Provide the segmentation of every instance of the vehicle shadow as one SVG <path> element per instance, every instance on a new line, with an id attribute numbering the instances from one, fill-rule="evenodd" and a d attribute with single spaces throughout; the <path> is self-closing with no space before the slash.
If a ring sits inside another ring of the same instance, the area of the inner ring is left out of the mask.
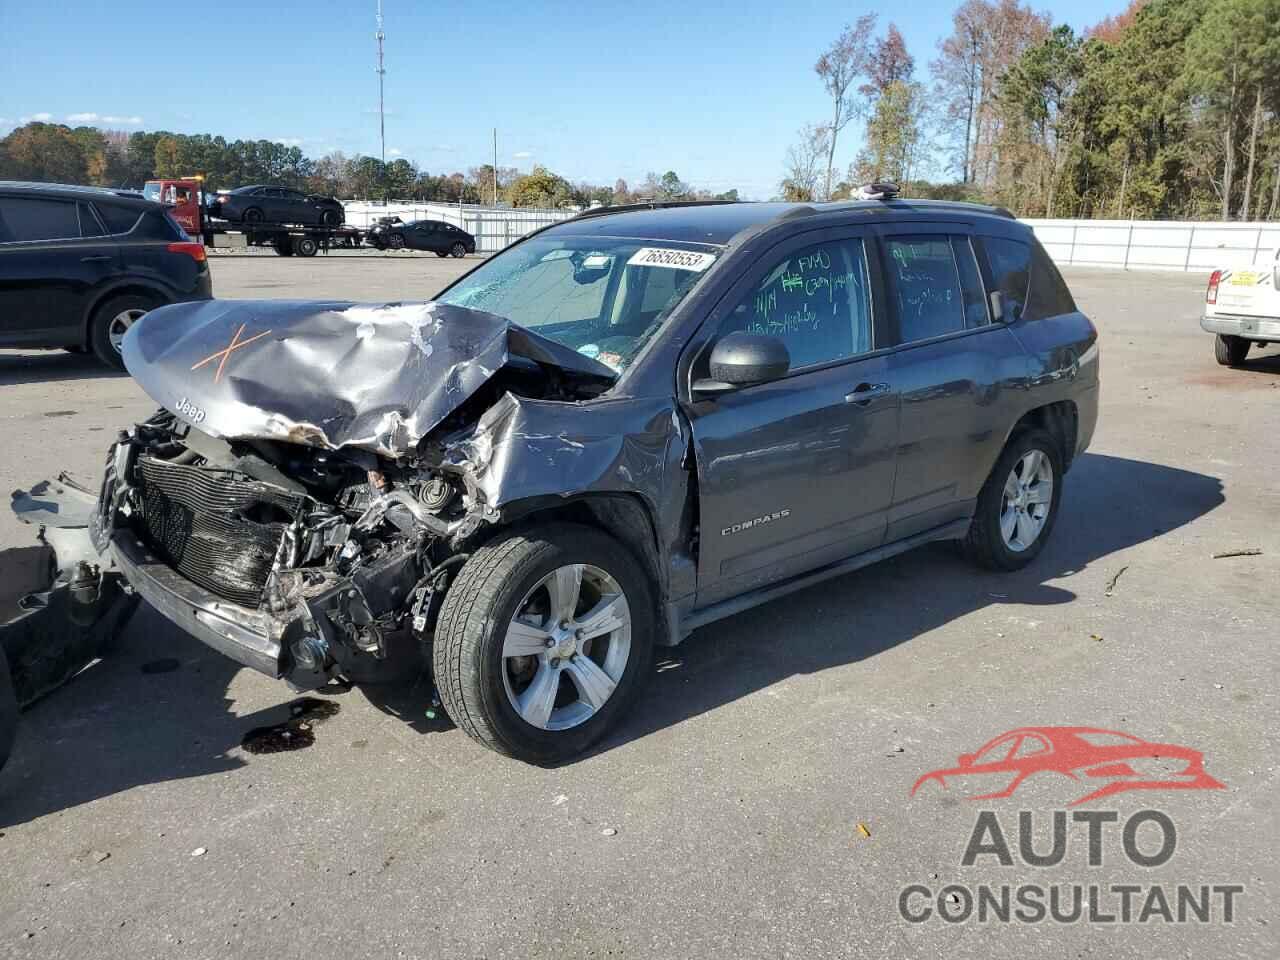
<path id="1" fill-rule="evenodd" d="M 1222 484 L 1217 478 L 1171 467 L 1111 456 L 1084 454 L 1073 467 L 1065 483 L 1060 518 L 1044 551 L 1027 569 L 1009 574 L 994 574 L 970 566 L 950 544 L 935 544 L 801 591 L 781 602 L 767 604 L 698 630 L 678 648 L 658 650 L 656 671 L 643 697 L 617 731 L 594 752 L 608 750 L 749 695 L 798 674 L 812 673 L 864 660 L 955 619 L 993 605 L 1053 605 L 1074 602 L 1077 594 L 1048 582 L 1077 573 L 1120 550 L 1154 539 L 1201 517 L 1223 503 Z M 1133 496 L 1115 497 L 1116 490 L 1132 491 Z"/>
<path id="2" fill-rule="evenodd" d="M 91 353 L 75 354 L 59 350 L 43 350 L 39 351 L 0 351 L 0 386 L 34 383 L 118 378 L 129 376 L 123 371 L 109 368 L 103 364 Z"/>
<path id="3" fill-rule="evenodd" d="M 0 830 L 142 785 L 227 772 L 246 765 L 238 756 L 228 755 L 250 730 L 282 722 L 290 717 L 289 701 L 244 717 L 232 717 L 228 686 L 241 667 L 176 629 L 144 603 L 100 660 L 21 714 L 13 757 L 0 774 Z"/>
<path id="4" fill-rule="evenodd" d="M 1055 605 L 1075 601 L 1074 592 L 1046 582 L 1076 573 L 1118 551 L 1166 534 L 1210 512 L 1223 502 L 1221 481 L 1208 475 L 1124 458 L 1087 454 L 1078 461 L 1065 485 L 1062 516 L 1045 551 L 1028 569 L 1003 576 L 975 570 L 940 543 L 825 583 L 701 629 L 676 649 L 662 649 L 645 695 L 615 733 L 592 752 L 607 751 L 802 674 L 862 661 L 956 618 L 995 604 Z M 14 758 L 0 774 L 0 829 L 142 785 L 230 771 L 246 765 L 236 751 L 248 731 L 288 720 L 291 698 L 249 716 L 233 717 L 228 686 L 241 667 L 177 630 L 144 603 L 115 650 L 22 715 Z M 432 687 L 425 673 L 405 682 L 361 688 L 369 703 L 424 734 L 453 728 L 443 710 L 426 717 Z M 1135 496 L 1116 498 L 1115 490 L 1131 491 Z"/>

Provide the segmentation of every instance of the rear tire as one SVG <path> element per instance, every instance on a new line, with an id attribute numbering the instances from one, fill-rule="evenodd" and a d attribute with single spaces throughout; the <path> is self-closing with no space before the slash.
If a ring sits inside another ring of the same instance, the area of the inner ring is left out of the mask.
<path id="1" fill-rule="evenodd" d="M 288 257 L 294 255 L 294 248 L 291 242 L 286 238 L 282 240 L 280 239 L 273 240 L 271 244 L 276 254 L 280 256 Z"/>
<path id="2" fill-rule="evenodd" d="M 1252 345 L 1251 341 L 1235 336 L 1218 334 L 1215 339 L 1215 358 L 1220 365 L 1232 367 L 1242 364 L 1246 359 Z"/>
<path id="3" fill-rule="evenodd" d="M 314 257 L 318 250 L 318 243 L 314 238 L 306 236 L 295 237 L 293 244 L 293 252 L 297 255 L 303 257 Z"/>
<path id="4" fill-rule="evenodd" d="M 479 548 L 462 568 L 445 599 L 434 636 L 433 663 L 436 686 L 451 720 L 477 742 L 506 756 L 539 765 L 556 764 L 580 755 L 607 733 L 636 699 L 651 670 L 655 626 L 654 593 L 649 578 L 627 548 L 599 531 L 577 525 L 555 524 L 511 534 Z M 569 614 L 562 620 L 548 583 L 559 584 L 559 571 L 578 571 L 577 585 L 564 587 Z M 532 639 L 528 654 L 512 652 L 512 638 L 522 628 Z M 609 605 L 609 619 L 590 620 Z M 552 705 L 539 715 L 535 704 Z M 550 645 L 539 638 L 553 633 Z M 536 697 L 539 689 L 548 691 L 548 697 Z"/>
<path id="5" fill-rule="evenodd" d="M 329 227 L 337 227 L 341 221 L 341 217 L 337 211 L 333 210 L 325 210 L 321 212 L 320 222 L 322 226 Z"/>
<path id="6" fill-rule="evenodd" d="M 252 207 L 245 210 L 242 217 L 242 221 L 246 223 L 262 223 L 264 218 L 263 213 L 259 208 Z"/>
<path id="7" fill-rule="evenodd" d="M 1043 429 L 1028 429 L 1017 432 L 1011 437 L 979 494 L 974 517 L 962 545 L 963 551 L 972 562 L 992 570 L 1011 571 L 1025 567 L 1039 554 L 1050 535 L 1057 518 L 1062 490 L 1062 452 L 1056 439 Z M 1045 492 L 1044 481 L 1026 474 L 1027 464 L 1033 464 L 1040 479 L 1047 476 L 1052 488 Z M 1041 504 L 1047 509 L 1039 517 Z M 1026 486 L 1019 486 L 1022 478 L 1026 480 Z"/>
<path id="8" fill-rule="evenodd" d="M 449 253 L 446 251 L 436 251 L 436 255 L 440 258 L 445 258 L 449 256 Z"/>
<path id="9" fill-rule="evenodd" d="M 387 246 L 393 250 L 399 250 L 405 248 L 405 239 L 401 234 L 393 233 L 387 236 Z"/>
<path id="10" fill-rule="evenodd" d="M 154 299 L 140 295 L 124 295 L 108 299 L 95 310 L 90 325 L 90 344 L 93 352 L 101 362 L 118 370 L 125 369 L 119 348 L 125 332 L 147 312 L 158 305 Z"/>

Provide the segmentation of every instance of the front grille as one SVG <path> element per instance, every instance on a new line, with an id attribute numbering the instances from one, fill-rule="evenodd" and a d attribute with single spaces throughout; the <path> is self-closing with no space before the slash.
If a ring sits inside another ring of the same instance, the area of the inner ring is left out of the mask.
<path id="1" fill-rule="evenodd" d="M 285 529 L 301 508 L 304 497 L 229 471 L 184 465 L 142 456 L 137 461 L 137 485 L 142 501 L 141 531 L 153 550 L 184 577 L 227 600 L 250 607 L 258 605 Z"/>

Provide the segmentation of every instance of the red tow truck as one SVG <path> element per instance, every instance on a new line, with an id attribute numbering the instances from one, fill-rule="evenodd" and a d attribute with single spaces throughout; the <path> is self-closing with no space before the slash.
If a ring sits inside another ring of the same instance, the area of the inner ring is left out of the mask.
<path id="1" fill-rule="evenodd" d="M 147 180 L 143 190 L 144 197 L 170 206 L 170 215 L 188 234 L 212 248 L 235 246 L 239 237 L 246 246 L 271 246 L 278 255 L 310 257 L 335 247 L 359 247 L 364 239 L 363 231 L 347 225 L 333 227 L 261 222 L 238 224 L 210 217 L 208 213 L 208 196 L 200 175 L 171 179 L 165 178 Z"/>

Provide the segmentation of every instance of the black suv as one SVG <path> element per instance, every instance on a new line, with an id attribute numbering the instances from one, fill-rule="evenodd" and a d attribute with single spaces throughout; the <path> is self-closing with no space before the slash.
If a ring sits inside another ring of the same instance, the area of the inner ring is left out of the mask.
<path id="1" fill-rule="evenodd" d="M 211 280 L 204 247 L 187 236 L 160 204 L 144 200 L 140 195 L 94 188 L 0 181 L 0 347 L 66 348 L 78 352 L 90 349 L 104 362 L 121 368 L 120 348 L 125 331 L 147 311 L 162 304 L 211 298 Z"/>
<path id="2" fill-rule="evenodd" d="M 958 540 L 975 562 L 1000 572 L 1024 567 L 1045 546 L 1057 518 L 1065 473 L 1092 438 L 1099 404 L 1097 335 L 1029 228 L 993 207 L 888 200 L 827 205 L 721 204 L 601 210 L 540 230 L 479 265 L 429 303 L 259 302 L 177 305 L 147 316 L 124 341 L 126 367 L 163 409 L 114 445 L 99 499 L 81 497 L 102 571 L 114 570 L 173 623 L 238 661 L 303 688 L 429 668 L 444 707 L 460 728 L 489 748 L 535 763 L 557 762 L 586 750 L 624 713 L 650 672 L 654 646 L 678 644 L 696 627 L 931 541 Z M 78 603 L 93 599 L 81 564 Z"/>

